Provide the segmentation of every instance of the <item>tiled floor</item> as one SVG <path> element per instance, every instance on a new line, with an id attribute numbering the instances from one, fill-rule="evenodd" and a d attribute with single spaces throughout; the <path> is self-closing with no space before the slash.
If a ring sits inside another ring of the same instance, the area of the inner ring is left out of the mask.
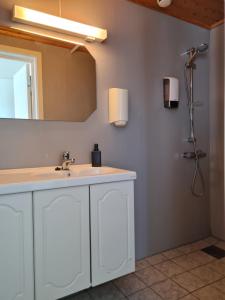
<path id="1" fill-rule="evenodd" d="M 118 300 L 122 299 L 139 300 L 175 300 L 179 299 L 188 300 L 225 300 L 225 258 L 217 259 L 201 251 L 201 249 L 214 244 L 225 250 L 225 242 L 220 241 L 210 236 L 209 238 L 155 255 L 136 262 L 136 272 L 134 273 L 97 287 L 66 298 L 64 300 Z"/>

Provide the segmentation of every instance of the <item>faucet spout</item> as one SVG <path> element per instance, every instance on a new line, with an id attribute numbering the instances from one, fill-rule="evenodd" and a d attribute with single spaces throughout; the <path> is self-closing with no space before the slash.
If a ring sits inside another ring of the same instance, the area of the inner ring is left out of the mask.
<path id="1" fill-rule="evenodd" d="M 62 166 L 62 170 L 68 170 L 66 171 L 70 170 L 70 166 L 74 164 L 75 164 L 75 159 L 74 158 L 72 159 L 68 159 L 70 160 L 63 161 Z"/>
<path id="2" fill-rule="evenodd" d="M 70 153 L 68 152 L 64 152 L 63 155 L 62 170 L 70 171 L 68 170 L 70 170 L 70 166 L 74 164 L 75 164 L 75 158 L 70 158 Z"/>

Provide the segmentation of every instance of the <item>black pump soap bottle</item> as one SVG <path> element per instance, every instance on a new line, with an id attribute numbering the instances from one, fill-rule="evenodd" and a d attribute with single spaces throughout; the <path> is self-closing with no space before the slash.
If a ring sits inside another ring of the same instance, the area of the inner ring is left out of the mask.
<path id="1" fill-rule="evenodd" d="M 92 152 L 92 167 L 101 167 L 101 151 L 99 151 L 99 149 L 98 144 L 94 144 L 94 150 Z"/>

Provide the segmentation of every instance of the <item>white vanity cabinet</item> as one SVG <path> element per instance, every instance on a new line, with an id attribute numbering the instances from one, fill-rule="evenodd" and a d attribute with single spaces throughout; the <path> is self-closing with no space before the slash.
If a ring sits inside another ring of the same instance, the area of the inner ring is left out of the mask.
<path id="1" fill-rule="evenodd" d="M 32 212 L 32 193 L 18 193 L 20 194 L 0 195 L 0 300 L 34 300 L 34 291 L 33 248 L 33 235 Z"/>
<path id="2" fill-rule="evenodd" d="M 91 237 L 92 286 L 94 286 L 135 271 L 134 235 L 134 204 L 133 181 L 125 181 L 120 182 L 100 184 L 90 186 Z"/>
<path id="3" fill-rule="evenodd" d="M 71 166 L 70 176 L 64 176 L 68 173 L 56 173 L 52 167 L 33 169 L 10 170 L 0 171 L 0 300 L 57 300 L 93 286 L 98 285 L 135 271 L 134 230 L 134 181 L 137 177 L 135 172 L 107 167 L 93 168 L 89 165 Z"/>
<path id="4" fill-rule="evenodd" d="M 66 188 L 40 191 L 34 192 L 33 201 L 34 199 L 34 234 L 35 256 L 35 282 L 36 300 L 54 300 L 72 294 L 76 292 L 90 287 L 90 249 L 89 206 L 89 186 L 82 187 Z"/>

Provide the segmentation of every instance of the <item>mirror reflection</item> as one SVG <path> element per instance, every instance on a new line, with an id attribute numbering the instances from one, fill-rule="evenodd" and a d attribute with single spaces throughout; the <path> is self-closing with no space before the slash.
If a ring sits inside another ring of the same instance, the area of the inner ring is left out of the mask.
<path id="1" fill-rule="evenodd" d="M 85 121 L 96 108 L 96 68 L 94 59 L 85 47 L 79 46 L 74 48 L 75 45 L 69 43 L 27 34 L 11 29 L 0 28 L 0 118 L 25 119 L 48 120 L 74 121 L 78 122 Z"/>

